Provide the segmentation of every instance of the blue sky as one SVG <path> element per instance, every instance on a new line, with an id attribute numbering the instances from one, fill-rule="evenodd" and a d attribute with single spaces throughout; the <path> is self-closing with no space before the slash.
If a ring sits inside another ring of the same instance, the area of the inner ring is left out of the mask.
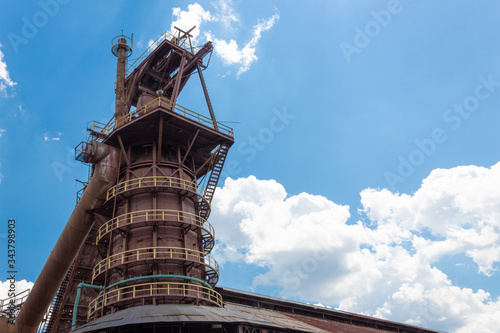
<path id="1" fill-rule="evenodd" d="M 81 188 L 75 179 L 86 180 L 87 168 L 73 160 L 73 148 L 85 138 L 86 122 L 108 120 L 113 114 L 116 59 L 110 52 L 111 39 L 122 32 L 134 35 L 134 58 L 140 55 L 162 32 L 177 24 L 187 29 L 196 24 L 196 41 L 200 46 L 210 38 L 216 47 L 208 69 L 204 73 L 217 119 L 234 127 L 236 142 L 230 152 L 224 176 L 215 197 L 211 221 L 220 240 L 213 256 L 222 263 L 220 285 L 312 303 L 447 331 L 493 331 L 499 326 L 500 296 L 498 265 L 500 258 L 500 159 L 497 151 L 500 96 L 499 3 L 460 1 L 245 1 L 241 0 L 120 2 L 42 0 L 38 2 L 11 1 L 0 4 L 0 217 L 3 222 L 13 217 L 18 221 L 18 279 L 35 280 L 75 205 L 75 192 Z M 203 114 L 208 114 L 199 82 L 191 80 L 178 103 Z M 0 232 L 0 242 L 5 243 L 6 229 Z"/>

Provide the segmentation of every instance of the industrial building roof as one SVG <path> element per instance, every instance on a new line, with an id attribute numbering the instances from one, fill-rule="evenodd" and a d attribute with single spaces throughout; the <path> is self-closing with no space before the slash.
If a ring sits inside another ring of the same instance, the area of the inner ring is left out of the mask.
<path id="1" fill-rule="evenodd" d="M 405 332 L 432 333 L 439 332 L 413 326 L 322 307 L 226 288 L 216 288 L 224 296 L 225 304 L 223 308 L 207 306 L 164 304 L 165 305 L 148 305 L 121 310 L 90 322 L 78 328 L 75 333 L 93 332 L 111 328 L 129 325 L 138 325 L 150 323 L 179 323 L 183 322 L 200 323 L 229 323 L 248 324 L 277 331 L 290 332 L 308 332 L 317 333 L 340 332 L 346 333 Z"/>

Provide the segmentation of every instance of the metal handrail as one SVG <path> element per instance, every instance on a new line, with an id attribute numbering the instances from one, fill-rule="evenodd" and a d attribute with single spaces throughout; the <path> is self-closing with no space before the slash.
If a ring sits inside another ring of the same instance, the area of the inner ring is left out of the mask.
<path id="1" fill-rule="evenodd" d="M 31 289 L 27 289 L 11 297 L 4 299 L 0 300 L 0 316 L 4 317 L 8 317 L 10 322 L 15 320 L 20 310 L 26 301 L 30 293 Z"/>
<path id="2" fill-rule="evenodd" d="M 164 221 L 169 218 L 176 218 L 176 222 L 187 223 L 207 229 L 206 231 L 213 237 L 215 231 L 212 225 L 205 219 L 198 215 L 184 211 L 164 209 L 151 209 L 149 210 L 134 211 L 120 215 L 108 221 L 98 228 L 96 238 L 96 243 L 109 232 L 118 228 L 129 224 L 153 221 Z"/>
<path id="3" fill-rule="evenodd" d="M 221 307 L 223 306 L 222 296 L 211 288 L 188 283 L 170 282 L 152 282 L 150 283 L 136 284 L 104 292 L 89 303 L 87 316 L 88 320 L 92 314 L 104 307 L 110 305 L 123 301 L 127 301 L 133 299 L 137 299 L 158 296 L 185 297 L 190 296 L 214 303 Z"/>
<path id="4" fill-rule="evenodd" d="M 10 309 L 11 300 L 15 300 L 14 304 L 15 308 L 19 308 L 22 306 L 29 295 L 31 289 L 27 289 L 11 297 L 9 297 L 5 299 L 1 299 L 0 302 L 0 313 L 4 313 Z"/>
<path id="5" fill-rule="evenodd" d="M 197 53 L 199 50 L 199 48 L 187 44 L 185 39 L 179 44 L 179 39 L 170 32 L 166 31 L 160 35 L 155 41 L 151 43 L 148 47 L 132 64 L 127 67 L 126 72 L 126 76 L 129 76 L 138 66 L 140 64 L 165 40 L 170 37 L 173 43 L 181 47 L 185 50 L 193 54 Z"/>
<path id="6" fill-rule="evenodd" d="M 110 125 L 114 123 L 113 118 L 114 120 L 114 115 L 111 120 L 106 124 L 103 123 L 98 121 L 91 121 L 91 123 L 89 123 L 88 129 L 91 131 L 98 133 L 102 133 L 103 135 L 107 135 L 111 132 L 114 127 L 110 127 L 112 126 Z M 102 141 L 102 140 L 103 139 L 99 140 Z"/>
<path id="7" fill-rule="evenodd" d="M 215 122 L 210 118 L 202 115 L 175 103 L 164 97 L 160 96 L 139 108 L 125 115 L 118 118 L 112 117 L 110 121 L 106 124 L 100 122 L 94 121 L 89 125 L 89 130 L 97 133 L 101 133 L 105 136 L 109 135 L 116 128 L 118 123 L 120 124 L 126 121 L 130 121 L 140 117 L 141 116 L 153 111 L 162 106 L 184 117 L 197 122 L 210 128 L 215 129 L 224 134 L 234 137 L 234 133 L 232 128 L 219 122 Z"/>
<path id="8" fill-rule="evenodd" d="M 92 282 L 99 275 L 106 270 L 128 263 L 144 260 L 169 259 L 179 259 L 196 262 L 204 265 L 213 270 L 219 276 L 219 266 L 216 260 L 203 252 L 197 250 L 178 247 L 144 247 L 120 252 L 112 255 L 102 260 L 95 265 L 92 272 Z"/>
<path id="9" fill-rule="evenodd" d="M 160 96 L 146 104 L 140 108 L 133 111 L 125 115 L 120 117 L 114 121 L 114 126 L 115 128 L 117 123 L 121 123 L 125 121 L 130 121 L 155 109 L 162 106 L 162 104 L 176 113 L 184 117 L 195 121 L 199 123 L 214 129 L 216 128 L 215 124 L 217 124 L 217 128 L 222 132 L 231 136 L 233 136 L 233 129 L 228 126 L 218 122 L 214 122 L 211 118 L 204 116 L 198 113 L 173 102 L 170 100 L 162 96 Z"/>
<path id="10" fill-rule="evenodd" d="M 85 153 L 86 147 L 88 144 L 88 142 L 82 141 L 75 147 L 74 152 L 75 150 L 75 160 L 80 160 L 80 155 L 81 156 L 83 156 Z M 84 158 L 84 157 L 82 157 L 81 159 L 83 162 Z"/>
<path id="11" fill-rule="evenodd" d="M 144 177 L 135 178 L 119 183 L 108 190 L 106 196 L 106 201 L 113 197 L 121 193 L 131 190 L 147 187 L 153 187 L 164 186 L 174 188 L 181 188 L 196 193 L 202 197 L 204 193 L 204 189 L 195 182 L 184 179 L 174 177 L 158 176 L 150 176 Z"/>
<path id="12" fill-rule="evenodd" d="M 176 113 L 190 119 L 209 127 L 213 129 L 218 129 L 218 131 L 222 132 L 232 137 L 234 137 L 233 129 L 230 127 L 221 123 L 214 121 L 210 118 L 202 115 L 180 105 L 175 103 L 164 97 L 158 97 L 159 100 L 164 103 L 168 106 L 173 108 Z"/>
<path id="13" fill-rule="evenodd" d="M 141 107 L 130 112 L 125 115 L 121 116 L 116 119 L 111 119 L 108 123 L 109 126 L 114 126 L 111 128 L 111 132 L 115 128 L 116 128 L 118 123 L 122 123 L 126 121 L 130 121 L 156 109 L 161 106 L 161 98 L 164 98 L 162 97 L 158 97 L 149 102 Z M 168 99 L 167 100 L 170 102 Z"/>

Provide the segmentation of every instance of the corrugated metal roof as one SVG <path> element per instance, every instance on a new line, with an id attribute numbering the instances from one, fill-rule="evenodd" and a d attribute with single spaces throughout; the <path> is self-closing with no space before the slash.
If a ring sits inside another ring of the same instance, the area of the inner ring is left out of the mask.
<path id="1" fill-rule="evenodd" d="M 243 311 L 235 306 L 229 305 L 222 308 L 204 306 L 164 304 L 166 305 L 148 305 L 125 309 L 116 312 L 97 319 L 78 328 L 74 333 L 82 333 L 97 330 L 134 324 L 141 324 L 159 322 L 169 322 L 173 323 L 182 322 L 195 322 L 200 323 L 204 322 L 221 323 L 252 323 L 278 329 L 283 327 L 273 322 L 254 315 L 247 311 Z"/>
<path id="2" fill-rule="evenodd" d="M 236 304 L 266 311 L 275 311 L 304 323 L 318 327 L 313 331 L 318 333 L 318 328 L 331 332 L 378 332 L 382 331 L 424 333 L 443 333 L 439 331 L 391 321 L 384 319 L 372 317 L 320 306 L 307 304 L 249 292 L 237 290 L 225 287 L 217 287 L 215 288 L 222 296 L 226 305 L 231 304 Z"/>
<path id="3" fill-rule="evenodd" d="M 316 327 L 316 332 L 347 333 L 374 333 L 381 332 L 381 330 L 373 328 L 361 326 L 357 326 L 349 323 L 342 323 L 324 319 L 309 317 L 300 315 L 286 314 L 290 317 L 311 325 Z"/>
<path id="4" fill-rule="evenodd" d="M 310 333 L 327 333 L 334 332 L 357 333 L 366 333 L 380 331 L 372 328 L 357 326 L 347 323 L 342 323 L 296 315 L 282 313 L 274 310 L 254 308 L 235 304 L 227 304 L 224 308 L 190 305 L 173 305 L 149 305 L 125 309 L 95 320 L 77 329 L 74 333 L 84 333 L 128 325 L 137 325 L 154 323 L 233 323 L 250 324 L 273 329 L 293 330 Z"/>
<path id="5" fill-rule="evenodd" d="M 324 330 L 309 324 L 286 315 L 277 311 L 270 310 L 266 309 L 261 309 L 238 305 L 232 304 L 227 304 L 226 307 L 233 307 L 240 310 L 251 314 L 262 319 L 267 321 L 272 322 L 285 328 L 296 330 L 300 330 L 301 332 L 322 333 L 329 333 L 329 331 Z"/>
<path id="6" fill-rule="evenodd" d="M 210 306 L 182 305 L 170 304 L 142 306 L 121 310 L 97 319 L 78 328 L 74 333 L 82 333 L 102 330 L 114 327 L 155 323 L 222 323 L 248 325 L 281 331 L 297 331 L 311 333 L 326 333 L 333 332 L 356 333 L 366 333 L 386 331 L 433 333 L 438 331 L 431 330 L 350 313 L 338 310 L 320 307 L 231 289 L 217 287 L 226 301 L 224 308 Z"/>

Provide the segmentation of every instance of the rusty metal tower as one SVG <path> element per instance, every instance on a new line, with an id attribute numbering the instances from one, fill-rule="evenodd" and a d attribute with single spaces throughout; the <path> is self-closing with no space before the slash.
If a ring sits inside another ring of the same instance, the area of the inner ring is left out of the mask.
<path id="1" fill-rule="evenodd" d="M 209 255 L 214 245 L 214 231 L 207 219 L 210 214 L 210 204 L 229 149 L 234 142 L 232 129 L 216 122 L 202 73 L 206 66 L 203 60 L 213 51 L 210 41 L 199 49 L 192 45 L 190 31 L 177 30 L 175 34 L 164 33 L 133 63 L 127 67 L 127 59 L 133 51 L 133 40 L 123 35 L 114 37 L 111 51 L 117 58 L 116 104 L 114 117 L 107 123 L 90 122 L 88 139 L 76 147 L 76 159 L 90 165 L 91 175 L 72 214 L 32 289 L 0 302 L 0 333 L 70 332 L 79 333 L 201 333 L 267 333 L 396 332 L 437 333 L 431 330 L 321 307 L 215 286 L 219 278 L 218 265 Z M 195 74 L 199 76 L 210 115 L 206 117 L 178 105 L 177 98 L 190 77 Z M 5 306 L 13 301 L 19 313 L 13 325 Z"/>
<path id="2" fill-rule="evenodd" d="M 175 33 L 164 32 L 133 64 L 127 65 L 127 59 L 133 51 L 133 40 L 123 35 L 115 37 L 112 42 L 112 53 L 117 57 L 116 98 L 115 114 L 108 123 L 92 122 L 88 126 L 89 139 L 76 147 L 76 159 L 90 165 L 93 171 L 74 212 L 41 273 L 16 322 L 22 332 L 32 331 L 44 315 L 41 310 L 50 305 L 49 315 L 42 332 L 68 332 L 85 323 L 121 310 L 138 306 L 168 304 L 188 304 L 222 307 L 222 297 L 213 289 L 219 278 L 218 263 L 209 255 L 214 245 L 214 229 L 207 220 L 210 214 L 210 205 L 229 149 L 234 142 L 232 129 L 216 121 L 202 72 L 207 66 L 204 62 L 212 52 L 212 43 L 208 42 L 200 48 L 193 46 L 191 32 L 177 29 Z M 210 116 L 204 116 L 177 104 L 177 98 L 193 74 L 199 77 Z"/>

